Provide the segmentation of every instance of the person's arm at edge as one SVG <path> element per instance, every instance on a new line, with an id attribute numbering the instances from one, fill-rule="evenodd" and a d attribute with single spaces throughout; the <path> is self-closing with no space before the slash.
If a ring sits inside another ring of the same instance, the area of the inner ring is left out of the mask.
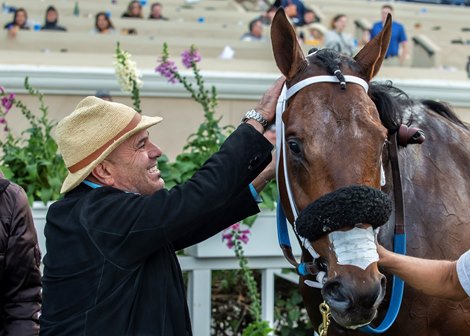
<path id="1" fill-rule="evenodd" d="M 406 60 L 408 53 L 408 43 L 406 40 L 400 43 L 401 49 L 401 51 L 399 57 L 399 64 L 402 65 L 403 65 Z"/>
<path id="2" fill-rule="evenodd" d="M 16 335 L 39 335 L 39 315 L 42 300 L 41 295 L 41 280 L 39 256 L 39 251 L 36 233 L 33 220 L 26 195 L 23 189 L 16 186 L 14 190 L 10 190 L 15 201 L 15 205 L 12 212 L 11 223 L 13 231 L 8 243 L 9 247 L 4 266 L 9 277 L 3 280 L 4 290 L 3 314 L 7 317 L 3 328 L 7 334 Z"/>
<path id="3" fill-rule="evenodd" d="M 383 246 L 378 246 L 378 251 L 380 258 L 378 265 L 389 272 L 398 276 L 402 279 L 409 285 L 421 291 L 427 295 L 458 301 L 462 300 L 468 297 L 460 283 L 457 272 L 456 261 L 436 260 L 425 259 L 397 254 L 387 250 Z"/>
<path id="4" fill-rule="evenodd" d="M 408 55 L 408 41 L 404 26 L 400 24 L 401 29 L 399 37 L 399 48 L 402 50 L 399 50 L 399 64 L 402 66 L 406 60 L 406 59 Z"/>

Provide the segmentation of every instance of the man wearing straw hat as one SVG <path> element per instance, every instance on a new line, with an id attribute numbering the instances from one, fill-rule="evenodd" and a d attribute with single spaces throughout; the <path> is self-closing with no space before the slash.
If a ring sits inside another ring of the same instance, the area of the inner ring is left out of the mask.
<path id="1" fill-rule="evenodd" d="M 57 128 L 57 142 L 69 172 L 62 186 L 64 198 L 50 206 L 45 229 L 47 253 L 44 258 L 43 303 L 41 319 L 41 335 L 153 335 L 172 336 L 192 335 L 182 276 L 175 251 L 204 240 L 232 224 L 259 211 L 254 195 L 274 176 L 271 151 L 273 147 L 262 134 L 268 123 L 273 121 L 277 99 L 284 81 L 281 77 L 265 94 L 255 109 L 247 113 L 242 123 L 228 138 L 222 146 L 189 181 L 167 191 L 156 165 L 161 149 L 149 140 L 147 129 L 161 121 L 160 117 L 142 116 L 128 106 L 88 96 L 78 104 L 75 111 L 60 122 Z"/>

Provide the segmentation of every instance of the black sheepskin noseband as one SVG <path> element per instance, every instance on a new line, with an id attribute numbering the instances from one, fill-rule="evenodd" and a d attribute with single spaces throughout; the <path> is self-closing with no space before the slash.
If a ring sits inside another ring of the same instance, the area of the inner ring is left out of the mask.
<path id="1" fill-rule="evenodd" d="M 323 196 L 312 203 L 302 210 L 296 222 L 296 228 L 299 235 L 312 241 L 316 240 L 322 236 L 336 230 L 347 227 L 352 227 L 360 223 L 369 224 L 376 228 L 386 223 L 392 211 L 392 204 L 388 196 L 380 190 L 362 185 L 354 185 L 338 189 Z"/>

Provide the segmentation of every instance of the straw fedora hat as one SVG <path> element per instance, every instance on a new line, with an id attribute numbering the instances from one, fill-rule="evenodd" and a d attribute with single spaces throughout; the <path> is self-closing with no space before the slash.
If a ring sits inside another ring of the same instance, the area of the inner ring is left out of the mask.
<path id="1" fill-rule="evenodd" d="M 56 136 L 58 147 L 68 170 L 68 175 L 62 185 L 61 194 L 70 191 L 82 182 L 100 162 L 104 160 L 110 153 L 122 143 L 133 135 L 158 123 L 163 119 L 159 117 L 150 117 L 141 115 L 128 106 L 118 103 L 106 101 L 96 97 L 90 96 L 81 101 L 70 115 L 60 121 L 56 130 Z"/>

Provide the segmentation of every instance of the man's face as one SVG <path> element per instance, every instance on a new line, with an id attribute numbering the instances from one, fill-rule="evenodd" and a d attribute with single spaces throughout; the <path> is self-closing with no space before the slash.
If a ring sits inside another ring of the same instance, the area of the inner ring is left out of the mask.
<path id="1" fill-rule="evenodd" d="M 392 16 L 392 11 L 388 8 L 382 8 L 381 13 L 381 17 L 383 22 L 385 22 L 386 19 L 388 14 L 391 14 Z"/>
<path id="2" fill-rule="evenodd" d="M 156 5 L 152 7 L 152 16 L 155 17 L 160 17 L 161 15 L 161 6 L 157 5 Z"/>
<path id="3" fill-rule="evenodd" d="M 151 195 L 164 187 L 164 181 L 161 177 L 160 172 L 157 168 L 157 158 L 162 155 L 161 149 L 150 141 L 148 131 L 144 130 L 132 136 L 116 148 L 105 160 L 110 163 L 108 168 L 114 182 L 112 186 L 121 190 L 138 193 L 144 195 Z"/>
<path id="4" fill-rule="evenodd" d="M 57 16 L 58 16 L 56 11 L 53 10 L 49 10 L 47 13 L 46 17 L 46 21 L 49 22 L 55 22 L 57 20 Z"/>
<path id="5" fill-rule="evenodd" d="M 253 26 L 252 31 L 252 35 L 257 36 L 255 37 L 260 37 L 262 36 L 263 28 L 262 23 L 259 21 L 257 21 Z"/>

